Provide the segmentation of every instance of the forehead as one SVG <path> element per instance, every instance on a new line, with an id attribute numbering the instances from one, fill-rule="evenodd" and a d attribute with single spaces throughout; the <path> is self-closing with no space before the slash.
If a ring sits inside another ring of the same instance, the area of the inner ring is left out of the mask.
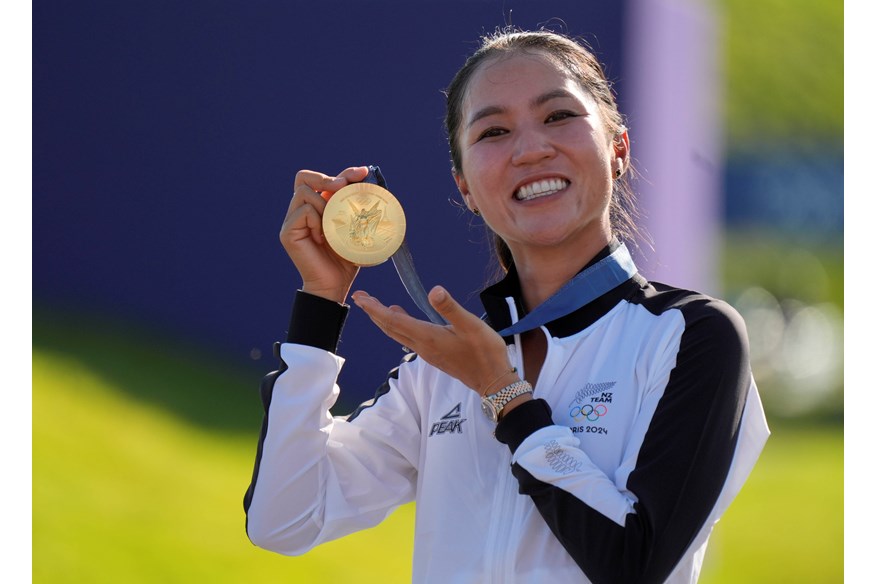
<path id="1" fill-rule="evenodd" d="M 468 85 L 463 103 L 464 118 L 474 110 L 491 105 L 503 106 L 518 99 L 526 101 L 532 97 L 557 89 L 564 89 L 584 101 L 593 101 L 572 74 L 556 60 L 543 52 L 536 52 L 517 52 L 492 58 L 480 64 L 473 74 Z"/>

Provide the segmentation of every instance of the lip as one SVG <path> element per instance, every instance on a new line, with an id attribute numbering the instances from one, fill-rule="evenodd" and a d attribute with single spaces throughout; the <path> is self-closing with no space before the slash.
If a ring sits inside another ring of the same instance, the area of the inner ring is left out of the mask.
<path id="1" fill-rule="evenodd" d="M 545 174 L 532 175 L 520 180 L 513 188 L 511 192 L 511 198 L 516 201 L 521 202 L 516 196 L 520 189 L 528 185 L 545 180 L 558 180 L 563 181 L 566 185 L 563 190 L 571 185 L 571 180 L 563 175 L 555 173 L 543 173 Z"/>

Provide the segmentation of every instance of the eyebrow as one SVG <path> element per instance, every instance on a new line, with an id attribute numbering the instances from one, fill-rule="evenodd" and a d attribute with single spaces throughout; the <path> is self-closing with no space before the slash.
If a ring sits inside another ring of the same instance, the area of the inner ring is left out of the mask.
<path id="1" fill-rule="evenodd" d="M 567 90 L 562 88 L 558 88 L 547 92 L 536 97 L 531 103 L 531 107 L 536 107 L 541 106 L 554 99 L 565 98 L 574 98 L 575 96 Z M 481 119 L 486 117 L 503 113 L 507 110 L 504 107 L 492 105 L 493 106 L 487 106 L 477 111 L 470 119 L 466 126 L 468 128 Z"/>

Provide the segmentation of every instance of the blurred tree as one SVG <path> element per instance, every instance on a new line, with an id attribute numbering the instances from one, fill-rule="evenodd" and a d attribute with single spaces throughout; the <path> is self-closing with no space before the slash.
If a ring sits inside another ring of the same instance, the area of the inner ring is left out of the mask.
<path id="1" fill-rule="evenodd" d="M 763 0 L 759 2 L 744 0 L 721 0 L 726 26 L 726 117 L 727 143 L 731 156 L 736 150 L 792 144 L 797 148 L 823 148 L 826 142 L 841 148 L 844 116 L 843 89 L 844 69 L 843 2 L 832 0 Z"/>

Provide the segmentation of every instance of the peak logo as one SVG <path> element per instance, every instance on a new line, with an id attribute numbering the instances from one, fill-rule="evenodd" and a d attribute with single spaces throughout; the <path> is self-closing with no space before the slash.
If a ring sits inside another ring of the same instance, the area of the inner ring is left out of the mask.
<path id="1" fill-rule="evenodd" d="M 458 403 L 438 421 L 433 423 L 430 430 L 429 437 L 437 434 L 454 433 L 462 434 L 462 426 L 466 419 L 461 417 L 461 402 Z"/>

